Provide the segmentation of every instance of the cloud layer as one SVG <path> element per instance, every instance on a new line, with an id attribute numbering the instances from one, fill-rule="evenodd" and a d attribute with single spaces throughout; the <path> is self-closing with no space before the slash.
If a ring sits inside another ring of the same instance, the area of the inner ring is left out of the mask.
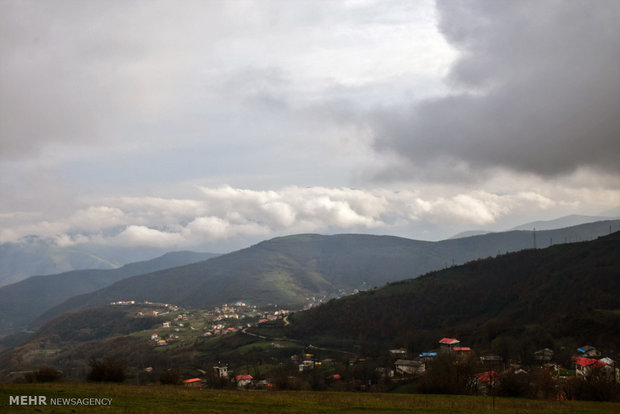
<path id="1" fill-rule="evenodd" d="M 432 195 L 430 191 L 395 191 L 384 189 L 365 190 L 346 188 L 306 187 L 288 187 L 275 191 L 261 191 L 224 186 L 220 187 L 200 187 L 193 199 L 176 199 L 152 197 L 128 197 L 99 199 L 97 205 L 78 209 L 66 218 L 36 221 L 32 218 L 0 217 L 4 225 L 0 234 L 0 241 L 11 241 L 30 234 L 53 238 L 61 245 L 88 243 L 174 248 L 239 245 L 278 235 L 311 232 L 325 233 L 356 232 L 394 234 L 415 238 L 425 238 L 424 228 L 431 225 L 453 234 L 458 229 L 485 228 L 500 223 L 507 217 L 533 210 L 540 212 L 564 206 L 572 209 L 572 198 L 585 196 L 568 189 L 546 195 L 538 192 L 525 190 L 503 195 L 479 190 L 457 193 L 449 191 Z M 620 192 L 611 192 L 605 201 L 610 207 L 620 202 Z"/>
<path id="2" fill-rule="evenodd" d="M 456 180 L 459 176 L 478 181 L 497 168 L 548 177 L 569 174 L 585 166 L 620 174 L 620 91 L 620 4 L 616 1 L 597 1 L 544 2 L 534 1 L 502 2 L 481 0 L 465 2 L 438 2 L 440 28 L 446 39 L 460 53 L 448 76 L 453 92 L 449 95 L 376 112 L 373 119 L 377 149 L 396 153 L 406 162 L 399 178 L 415 176 L 419 179 Z"/>
<path id="3" fill-rule="evenodd" d="M 174 247 L 206 246 L 219 252 L 280 234 L 307 232 L 370 232 L 433 240 L 477 227 L 500 229 L 538 219 L 548 219 L 567 214 L 599 214 L 620 207 L 620 28 L 620 3 L 614 0 L 557 2 L 472 0 L 467 2 L 395 1 L 193 1 L 140 0 L 93 2 L 58 0 L 51 3 L 28 0 L 0 3 L 0 243 L 32 234 L 55 238 L 59 244 L 93 243 Z"/>

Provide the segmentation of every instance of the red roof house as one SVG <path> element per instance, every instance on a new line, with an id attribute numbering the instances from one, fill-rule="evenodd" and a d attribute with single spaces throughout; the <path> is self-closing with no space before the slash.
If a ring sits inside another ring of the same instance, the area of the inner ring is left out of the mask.
<path id="1" fill-rule="evenodd" d="M 454 338 L 442 338 L 439 342 L 440 345 L 442 350 L 446 351 L 447 350 L 451 351 L 456 346 L 460 343 L 460 341 Z"/>
<path id="2" fill-rule="evenodd" d="M 492 379 L 493 381 L 497 381 L 498 377 L 496 372 L 494 371 L 489 371 L 481 373 L 475 375 L 476 379 L 480 382 L 485 383 L 490 383 Z"/>
<path id="3" fill-rule="evenodd" d="M 193 379 L 188 379 L 183 381 L 183 384 L 188 387 L 197 388 L 201 387 L 201 379 L 199 378 L 191 378 Z"/>
<path id="4" fill-rule="evenodd" d="M 600 368 L 609 365 L 603 361 L 590 358 L 582 357 L 572 357 L 573 361 L 575 362 L 576 368 L 576 375 L 585 377 L 590 374 L 591 370 L 595 368 Z"/>
<path id="5" fill-rule="evenodd" d="M 591 368 L 601 367 L 607 365 L 606 363 L 600 360 L 592 359 L 593 358 L 579 357 L 573 357 L 574 363 L 575 361 L 576 366 L 587 367 L 593 367 Z"/>

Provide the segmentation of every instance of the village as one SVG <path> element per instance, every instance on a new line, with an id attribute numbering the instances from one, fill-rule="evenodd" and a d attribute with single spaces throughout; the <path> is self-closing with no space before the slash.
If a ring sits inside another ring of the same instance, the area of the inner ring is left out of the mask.
<path id="1" fill-rule="evenodd" d="M 245 366 L 234 359 L 197 370 L 195 377 L 188 372 L 178 380 L 186 386 L 194 388 L 230 387 L 241 389 L 303 389 L 369 391 L 385 391 L 398 388 L 413 389 L 412 384 L 432 392 L 448 393 L 452 391 L 482 395 L 494 394 L 524 396 L 525 390 L 534 388 L 546 398 L 573 399 L 575 382 L 582 380 L 600 387 L 610 384 L 617 388 L 620 383 L 620 370 L 615 361 L 593 346 L 585 345 L 575 349 L 568 365 L 559 363 L 553 349 L 545 348 L 535 351 L 529 364 L 504 360 L 499 354 L 479 353 L 456 338 L 445 337 L 438 340 L 436 348 L 422 352 L 413 353 L 405 347 L 389 349 L 383 357 L 368 356 L 305 344 L 290 338 L 265 336 L 250 329 L 263 327 L 276 322 L 282 326 L 288 324 L 287 317 L 294 311 L 276 306 L 261 308 L 240 301 L 207 309 L 183 309 L 175 305 L 150 302 L 123 301 L 111 303 L 115 306 L 140 306 L 134 317 L 153 316 L 163 320 L 160 325 L 131 335 L 147 337 L 154 348 L 164 351 L 179 346 L 188 345 L 199 338 L 217 338 L 237 333 L 259 341 L 248 347 L 271 357 L 270 363 L 251 366 L 246 362 Z M 154 368 L 148 367 L 144 370 L 150 373 Z"/>
<path id="2" fill-rule="evenodd" d="M 566 369 L 554 361 L 554 352 L 547 348 L 536 351 L 534 357 L 537 363 L 528 367 L 519 364 L 505 363 L 500 356 L 490 354 L 477 356 L 472 348 L 461 345 L 459 340 L 454 338 L 442 338 L 438 343 L 438 349 L 421 353 L 413 357 L 405 348 L 389 349 L 389 366 L 377 366 L 377 361 L 357 357 L 348 359 L 345 367 L 334 358 L 317 358 L 313 353 L 300 353 L 291 355 L 289 366 L 295 366 L 298 372 L 285 378 L 287 383 L 284 387 L 281 381 L 265 378 L 256 378 L 246 372 L 234 376 L 228 366 L 213 366 L 214 371 L 217 377 L 240 389 L 249 389 L 294 388 L 304 381 L 304 377 L 313 377 L 312 371 L 319 370 L 324 374 L 323 382 L 328 389 L 362 391 L 385 391 L 388 383 L 396 386 L 400 383 L 407 384 L 422 380 L 430 373 L 437 376 L 437 360 L 442 359 L 457 369 L 440 372 L 440 376 L 459 375 L 459 365 L 461 374 L 470 374 L 469 378 L 465 378 L 466 393 L 481 395 L 495 394 L 497 390 L 503 390 L 505 394 L 509 387 L 502 385 L 502 381 L 520 381 L 536 387 L 541 385 L 532 383 L 534 377 L 547 382 L 542 389 L 538 389 L 538 397 L 553 398 L 561 400 L 576 398 L 570 390 L 573 380 L 584 380 L 602 386 L 611 384 L 617 387 L 620 382 L 620 370 L 613 359 L 601 356 L 601 352 L 594 347 L 588 345 L 578 348 L 572 358 L 572 367 Z M 191 387 L 210 387 L 204 378 L 185 379 L 184 384 Z M 373 373 L 367 374 L 362 378 L 354 376 L 362 366 L 375 368 Z M 468 371 L 467 367 L 471 368 L 475 367 L 479 370 Z M 443 381 L 450 382 L 447 377 Z M 344 371 L 338 373 L 338 368 Z"/>
<path id="3" fill-rule="evenodd" d="M 149 335 L 154 346 L 166 346 L 181 342 L 186 342 L 201 336 L 206 337 L 214 337 L 236 333 L 246 328 L 267 322 L 283 319 L 292 310 L 282 309 L 276 305 L 259 308 L 254 305 L 249 305 L 241 301 L 237 301 L 233 304 L 223 304 L 210 309 L 195 309 L 191 310 L 183 309 L 175 305 L 155 302 L 127 300 L 111 302 L 111 306 L 137 306 L 141 308 L 134 313 L 136 317 L 140 318 L 148 316 L 161 318 L 165 319 L 158 328 L 138 333 L 136 335 Z"/>

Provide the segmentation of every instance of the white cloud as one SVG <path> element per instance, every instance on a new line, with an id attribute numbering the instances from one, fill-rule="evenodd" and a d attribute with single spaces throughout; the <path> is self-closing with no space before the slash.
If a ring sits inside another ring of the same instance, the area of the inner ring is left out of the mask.
<path id="1" fill-rule="evenodd" d="M 75 228 L 84 231 L 98 231 L 110 227 L 121 225 L 127 221 L 124 213 L 120 208 L 104 206 L 93 206 L 86 209 L 76 211 L 68 220 L 68 224 L 71 228 Z"/>
<path id="2" fill-rule="evenodd" d="M 416 233 L 406 233 L 414 228 L 421 229 L 432 227 L 443 230 L 447 236 L 463 229 L 482 227 L 497 229 L 511 217 L 523 217 L 523 222 L 529 221 L 532 210 L 539 216 L 547 212 L 558 215 L 584 211 L 588 206 L 582 202 L 575 203 L 575 199 L 593 199 L 598 207 L 614 208 L 620 205 L 620 191 L 605 189 L 574 189 L 570 187 L 545 186 L 534 180 L 531 189 L 509 193 L 474 190 L 463 191 L 453 188 L 429 187 L 397 191 L 385 189 L 363 189 L 289 186 L 276 190 L 258 190 L 230 187 L 200 187 L 193 198 L 179 199 L 156 197 L 130 197 L 106 198 L 104 204 L 81 208 L 66 218 L 48 219 L 11 225 L 8 215 L 0 234 L 0 241 L 9 241 L 31 234 L 54 238 L 57 244 L 66 246 L 88 242 L 132 246 L 152 246 L 172 248 L 224 244 L 240 248 L 250 240 L 258 240 L 278 235 L 308 232 L 327 233 L 350 232 L 367 232 L 403 235 L 414 238 L 425 238 Z"/>
<path id="3" fill-rule="evenodd" d="M 161 231 L 143 226 L 130 225 L 118 235 L 106 241 L 109 243 L 113 243 L 118 245 L 137 246 L 170 247 L 186 244 L 185 242 L 180 234 Z"/>

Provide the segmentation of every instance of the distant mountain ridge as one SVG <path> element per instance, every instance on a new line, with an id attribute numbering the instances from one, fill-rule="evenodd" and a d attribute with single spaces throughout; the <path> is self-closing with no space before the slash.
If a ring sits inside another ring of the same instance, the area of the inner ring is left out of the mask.
<path id="1" fill-rule="evenodd" d="M 381 288 L 338 299 L 290 317 L 286 335 L 321 345 L 349 342 L 350 344 L 377 343 L 392 346 L 414 345 L 420 351 L 436 347 L 438 337 L 457 337 L 466 345 L 527 358 L 533 356 L 534 347 L 574 347 L 582 343 L 591 343 L 614 350 L 620 336 L 620 231 L 593 241 L 558 245 L 543 249 L 532 249 L 468 263 L 464 265 L 430 273 L 418 278 L 393 283 Z"/>
<path id="2" fill-rule="evenodd" d="M 151 260 L 128 264 L 117 269 L 100 269 L 78 270 L 53 275 L 39 276 L 34 276 L 11 285 L 0 287 L 0 333 L 23 329 L 39 315 L 49 309 L 76 295 L 92 292 L 127 277 L 205 260 L 217 255 L 210 253 L 199 253 L 186 251 L 172 252 Z"/>
<path id="3" fill-rule="evenodd" d="M 119 264 L 103 258 L 89 252 L 71 248 L 63 248 L 36 237 L 29 237 L 15 243 L 8 242 L 0 244 L 0 286 L 17 282 L 29 276 L 52 274 L 78 269 L 106 269 L 117 268 Z"/>
<path id="4" fill-rule="evenodd" d="M 590 223 L 601 221 L 608 221 L 617 219 L 617 217 L 590 216 L 582 215 L 569 215 L 557 219 L 536 221 L 520 225 L 513 228 L 510 230 L 531 230 L 535 229 L 539 231 L 542 230 L 550 230 Z"/>
<path id="5" fill-rule="evenodd" d="M 327 350 L 347 351 L 381 361 L 389 348 L 404 347 L 412 354 L 436 349 L 441 337 L 455 337 L 479 355 L 499 355 L 506 363 L 535 364 L 535 350 L 547 347 L 555 351 L 554 361 L 568 368 L 572 353 L 583 344 L 592 344 L 613 358 L 620 336 L 620 231 L 592 241 L 556 245 L 542 249 L 531 249 L 473 261 L 457 266 L 330 301 L 320 306 L 288 316 L 287 322 L 277 321 L 260 324 L 245 331 L 213 338 L 189 334 L 175 346 L 160 348 L 147 339 L 154 333 L 161 333 L 162 325 L 171 315 L 151 316 L 148 310 L 139 318 L 133 306 L 106 306 L 67 313 L 46 324 L 20 346 L 0 355 L 0 376 L 15 371 L 35 368 L 47 364 L 59 367 L 74 377 L 83 376 L 90 357 L 103 355 L 120 358 L 139 371 L 150 365 L 168 370 L 171 360 L 178 369 L 195 370 L 197 366 L 211 366 L 223 356 L 233 365 L 248 365 L 248 358 L 263 359 L 264 346 L 248 352 L 248 345 L 258 340 L 254 335 L 267 335 L 259 341 L 268 344 L 273 338 L 316 350 L 311 353 L 322 354 Z M 263 243 L 263 248 L 280 250 L 276 244 L 291 241 L 286 237 Z M 332 243 L 353 242 L 358 247 L 371 239 L 356 242 L 347 235 L 328 241 Z M 292 238 L 304 243 L 318 240 L 316 235 L 300 235 Z M 387 247 L 399 241 L 388 238 L 380 241 Z M 286 350 L 283 358 L 288 360 L 290 353 Z M 305 252 L 307 258 L 314 252 Z"/>
<path id="6" fill-rule="evenodd" d="M 59 246 L 54 239 L 46 239 L 36 236 L 26 236 L 14 242 L 0 243 L 0 287 L 6 285 L 17 282 L 31 276 L 56 274 L 73 270 L 94 269 L 114 269 L 130 263 L 148 260 L 162 255 L 171 250 L 156 247 L 138 246 L 123 246 L 88 244 L 82 244 L 74 246 Z"/>
<path id="7" fill-rule="evenodd" d="M 169 303 L 190 307 L 207 307 L 242 300 L 255 305 L 276 304 L 301 304 L 313 297 L 337 295 L 339 291 L 350 292 L 354 289 L 361 290 L 412 277 L 476 259 L 536 247 L 540 248 L 553 244 L 586 240 L 609 233 L 613 229 L 620 229 L 620 220 L 584 224 L 564 229 L 537 232 L 515 231 L 434 242 L 419 241 L 389 236 L 355 235 L 351 234 L 328 236 L 310 234 L 282 237 L 262 242 L 254 246 L 206 261 L 185 266 L 127 278 L 95 292 L 74 297 L 47 312 L 36 325 L 67 311 L 88 307 L 104 305 L 114 300 L 146 300 Z"/>
<path id="8" fill-rule="evenodd" d="M 541 220 L 527 223 L 511 228 L 505 231 L 518 231 L 516 230 L 531 231 L 552 230 L 564 228 L 601 221 L 610 221 L 617 220 L 618 217 L 597 216 L 575 215 L 570 215 L 551 220 Z M 482 230 L 469 230 L 451 236 L 450 239 L 454 239 L 486 234 L 500 231 Z"/>

